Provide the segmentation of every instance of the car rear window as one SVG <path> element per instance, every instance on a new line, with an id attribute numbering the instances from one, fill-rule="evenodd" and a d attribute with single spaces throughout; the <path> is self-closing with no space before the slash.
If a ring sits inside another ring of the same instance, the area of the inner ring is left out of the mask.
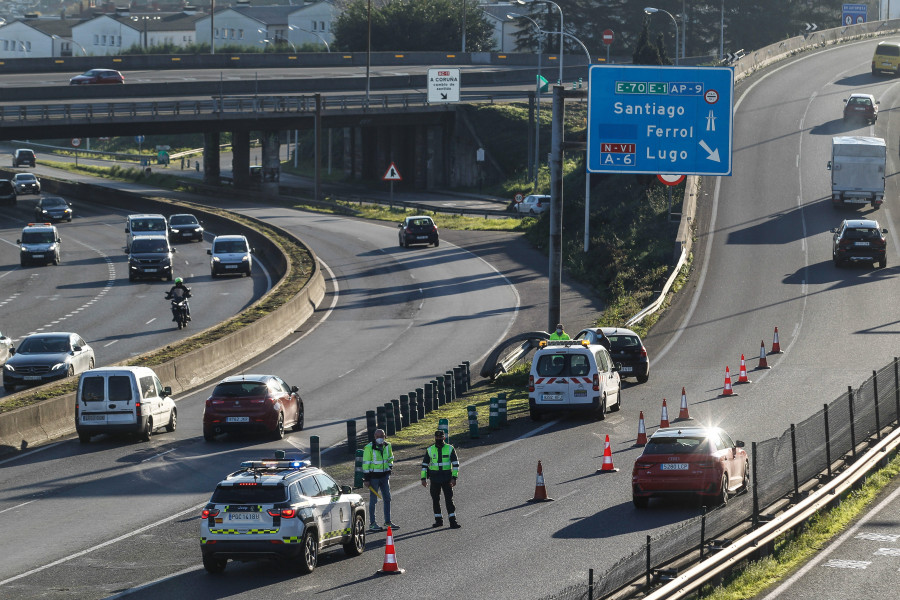
<path id="1" fill-rule="evenodd" d="M 848 100 L 848 104 L 855 105 L 871 106 L 872 104 L 871 100 L 867 98 L 856 97 L 852 97 Z"/>
<path id="2" fill-rule="evenodd" d="M 536 372 L 538 376 L 543 377 L 576 376 L 585 376 L 589 374 L 591 369 L 591 363 L 587 354 L 583 353 L 573 353 L 569 354 L 561 353 L 548 353 L 538 357 L 537 362 Z"/>
<path id="3" fill-rule="evenodd" d="M 212 395 L 218 397 L 231 397 L 238 398 L 263 396 L 267 394 L 267 387 L 264 383 L 244 381 L 237 381 L 235 382 L 224 382 L 217 385 L 213 390 Z"/>
<path id="4" fill-rule="evenodd" d="M 616 349 L 625 349 L 639 347 L 641 344 L 639 340 L 636 336 L 624 335 L 612 335 L 608 336 L 611 348 Z"/>
<path id="5" fill-rule="evenodd" d="M 900 56 L 900 46 L 892 45 L 879 45 L 875 53 L 884 56 Z"/>
<path id="6" fill-rule="evenodd" d="M 677 454 L 688 454 L 708 452 L 708 443 L 706 438 L 700 437 L 679 436 L 677 437 L 654 437 L 650 439 L 643 452 L 644 455 Z"/>
<path id="7" fill-rule="evenodd" d="M 100 376 L 87 376 L 82 379 L 82 401 L 86 402 L 95 401 L 104 401 L 104 377 Z"/>
<path id="8" fill-rule="evenodd" d="M 132 391 L 131 378 L 128 376 L 122 375 L 124 376 L 110 376 L 108 379 L 108 399 L 111 401 L 128 401 L 132 400 Z"/>
<path id="9" fill-rule="evenodd" d="M 871 228 L 846 228 L 843 238 L 850 240 L 866 240 L 879 238 L 880 234 L 877 229 Z"/>
<path id="10" fill-rule="evenodd" d="M 275 485 L 244 487 L 225 485 L 218 485 L 212 496 L 211 501 L 216 504 L 272 504 L 287 501 L 288 497 L 286 488 L 282 485 Z"/>
<path id="11" fill-rule="evenodd" d="M 432 227 L 434 223 L 429 219 L 414 219 L 409 221 L 409 226 L 417 228 Z"/>

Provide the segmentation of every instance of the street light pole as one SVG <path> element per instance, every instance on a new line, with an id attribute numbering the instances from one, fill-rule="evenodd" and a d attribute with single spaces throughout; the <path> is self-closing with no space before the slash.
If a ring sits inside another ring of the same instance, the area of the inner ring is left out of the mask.
<path id="1" fill-rule="evenodd" d="M 660 9 L 650 7 L 646 7 L 644 10 L 645 14 L 651 15 L 660 12 L 665 14 L 669 16 L 673 22 L 675 29 L 675 63 L 676 67 L 679 63 L 678 56 L 679 41 L 679 37 L 678 26 L 677 21 L 673 15 L 667 11 Z"/>
<path id="2" fill-rule="evenodd" d="M 556 8 L 560 15 L 560 33 L 564 33 L 564 19 L 561 7 L 556 3 L 551 0 L 515 0 L 519 5 L 532 4 L 538 2 L 552 5 Z M 564 37 L 560 34 L 559 65 L 559 85 L 563 85 L 564 49 Z"/>
<path id="3" fill-rule="evenodd" d="M 365 100 L 366 108 L 368 108 L 370 96 L 370 69 L 371 57 L 370 59 L 371 51 L 371 0 L 367 0 L 367 38 L 366 61 L 366 87 Z"/>
<path id="4" fill-rule="evenodd" d="M 462 0 L 462 19 L 461 17 L 462 25 L 462 30 L 461 34 L 462 44 L 461 52 L 466 53 L 466 7 L 467 5 L 466 0 Z"/>
<path id="5" fill-rule="evenodd" d="M 545 35 L 536 21 L 527 16 L 516 13 L 507 13 L 507 19 L 523 18 L 528 19 L 538 32 L 538 77 L 536 80 L 536 113 L 535 118 L 534 157 L 533 162 L 534 166 L 533 177 L 533 191 L 537 192 L 539 166 L 540 164 L 540 121 L 541 91 L 540 78 L 542 66 L 542 46 Z"/>
<path id="6" fill-rule="evenodd" d="M 724 0 L 721 1 L 720 26 L 720 46 L 719 59 L 720 61 L 724 60 Z"/>

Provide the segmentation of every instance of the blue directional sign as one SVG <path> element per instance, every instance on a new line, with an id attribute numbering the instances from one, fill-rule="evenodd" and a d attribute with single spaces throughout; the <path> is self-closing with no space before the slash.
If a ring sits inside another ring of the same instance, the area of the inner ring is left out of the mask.
<path id="1" fill-rule="evenodd" d="M 842 25 L 846 26 L 864 23 L 867 21 L 867 12 L 868 6 L 865 4 L 842 4 Z"/>
<path id="2" fill-rule="evenodd" d="M 594 65 L 589 71 L 588 129 L 587 142 L 587 171 L 594 173 L 678 174 L 690 175 L 730 175 L 732 170 L 733 88 L 733 70 L 727 67 L 674 67 Z"/>

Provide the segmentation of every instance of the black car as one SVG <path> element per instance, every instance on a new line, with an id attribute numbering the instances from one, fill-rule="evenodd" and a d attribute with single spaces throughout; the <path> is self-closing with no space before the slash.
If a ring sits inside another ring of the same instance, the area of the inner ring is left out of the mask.
<path id="1" fill-rule="evenodd" d="M 41 186 L 39 181 L 35 175 L 31 173 L 17 173 L 12 180 L 14 186 L 17 194 L 32 194 L 39 195 L 41 191 Z"/>
<path id="2" fill-rule="evenodd" d="M 61 197 L 55 196 L 46 196 L 39 199 L 35 207 L 35 220 L 43 222 L 62 221 L 66 221 L 71 222 L 73 214 L 71 204 Z"/>
<path id="3" fill-rule="evenodd" d="M 12 165 L 13 167 L 28 166 L 33 168 L 36 164 L 36 158 L 33 150 L 29 149 L 15 149 Z"/>
<path id="4" fill-rule="evenodd" d="M 852 220 L 844 220 L 839 227 L 831 230 L 833 234 L 833 248 L 832 253 L 834 265 L 838 267 L 845 263 L 854 263 L 861 262 L 873 264 L 877 262 L 880 268 L 886 267 L 886 239 L 887 229 L 880 229 L 877 220 L 854 219 Z"/>
<path id="5" fill-rule="evenodd" d="M 639 335 L 633 331 L 626 328 L 604 327 L 602 328 L 587 328 L 576 334 L 575 339 L 588 339 L 590 344 L 600 344 L 607 348 L 613 361 L 619 366 L 619 374 L 621 378 L 635 377 L 639 383 L 646 383 L 649 378 L 649 359 L 646 350 Z"/>
<path id="6" fill-rule="evenodd" d="M 15 205 L 17 200 L 17 196 L 15 188 L 12 182 L 6 179 L 0 179 L 0 202 L 11 205 Z"/>
<path id="7" fill-rule="evenodd" d="M 156 236 L 142 236 L 135 238 L 131 245 L 130 251 L 126 250 L 128 255 L 129 275 L 129 282 L 141 278 L 163 278 L 169 281 L 173 280 L 173 253 L 177 251 L 170 246 L 167 237 L 163 235 Z"/>
<path id="8" fill-rule="evenodd" d="M 436 248 L 439 244 L 439 237 L 438 230 L 433 220 L 428 216 L 411 216 L 405 218 L 404 222 L 399 224 L 399 246 L 408 248 L 412 244 L 433 244 Z"/>
<path id="9" fill-rule="evenodd" d="M 186 240 L 203 241 L 204 228 L 195 216 L 191 214 L 175 214 L 170 216 L 168 221 L 170 241 L 175 242 L 182 240 Z"/>

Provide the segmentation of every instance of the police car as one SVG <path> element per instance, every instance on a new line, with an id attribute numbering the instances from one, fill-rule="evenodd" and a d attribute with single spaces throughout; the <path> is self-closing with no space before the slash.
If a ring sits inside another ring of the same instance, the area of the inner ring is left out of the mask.
<path id="1" fill-rule="evenodd" d="M 341 544 L 347 556 L 359 556 L 365 549 L 366 516 L 362 496 L 352 493 L 350 486 L 340 486 L 325 472 L 306 461 L 284 459 L 284 452 L 277 450 L 275 460 L 244 461 L 239 470 L 232 473 L 219 483 L 201 514 L 200 527 L 200 542 L 204 567 L 210 573 L 221 573 L 229 560 L 248 561 L 268 559 L 281 559 L 291 564 L 301 573 L 311 573 L 317 565 L 319 551 Z"/>
<path id="2" fill-rule="evenodd" d="M 20 265 L 24 267 L 30 263 L 37 263 L 58 265 L 60 261 L 60 240 L 57 228 L 50 223 L 28 223 L 22 230 L 21 239 L 16 240 L 20 247 Z"/>

